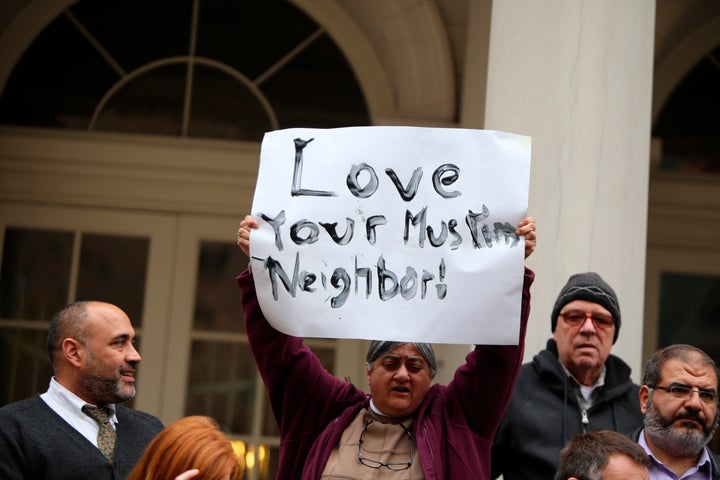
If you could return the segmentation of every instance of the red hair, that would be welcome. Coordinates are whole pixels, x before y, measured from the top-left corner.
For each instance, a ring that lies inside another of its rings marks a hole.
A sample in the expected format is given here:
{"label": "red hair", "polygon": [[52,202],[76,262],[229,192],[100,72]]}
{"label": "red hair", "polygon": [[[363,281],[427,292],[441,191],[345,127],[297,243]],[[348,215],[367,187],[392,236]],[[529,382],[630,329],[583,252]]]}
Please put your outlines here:
{"label": "red hair", "polygon": [[220,480],[229,473],[231,479],[239,478],[242,471],[241,460],[235,455],[231,443],[212,418],[205,416],[188,416],[175,421],[162,430],[149,445],[127,480],[171,480],[188,470],[197,469],[201,472],[194,478],[198,480]]}

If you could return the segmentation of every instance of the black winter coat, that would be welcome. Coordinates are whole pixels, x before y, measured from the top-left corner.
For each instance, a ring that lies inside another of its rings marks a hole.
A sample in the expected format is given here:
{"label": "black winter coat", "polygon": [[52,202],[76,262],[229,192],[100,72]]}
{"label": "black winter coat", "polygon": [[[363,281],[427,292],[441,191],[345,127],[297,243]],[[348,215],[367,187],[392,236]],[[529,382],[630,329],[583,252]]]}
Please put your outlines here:
{"label": "black winter coat", "polygon": [[599,397],[586,413],[588,423],[583,425],[583,412],[559,360],[555,341],[550,339],[545,350],[540,351],[531,362],[522,366],[509,406],[495,438],[492,454],[492,479],[503,473],[504,480],[553,480],[559,464],[559,452],[574,435],[588,431],[610,429],[628,435],[643,424],[638,395],[639,387],[630,380],[631,368],[618,357],[611,355],[607,358],[604,386],[598,387]]}

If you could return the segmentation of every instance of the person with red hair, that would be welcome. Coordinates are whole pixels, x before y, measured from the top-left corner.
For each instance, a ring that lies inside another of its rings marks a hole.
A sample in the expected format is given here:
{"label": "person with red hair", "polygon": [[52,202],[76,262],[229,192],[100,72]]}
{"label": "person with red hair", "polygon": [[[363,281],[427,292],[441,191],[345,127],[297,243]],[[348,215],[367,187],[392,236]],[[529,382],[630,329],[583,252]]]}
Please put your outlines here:
{"label": "person with red hair", "polygon": [[219,428],[216,422],[211,417],[195,415],[182,418],[165,427],[149,445],[127,480],[185,480],[193,478],[197,480],[235,480],[241,477],[243,467],[241,459],[235,454],[228,438]]}

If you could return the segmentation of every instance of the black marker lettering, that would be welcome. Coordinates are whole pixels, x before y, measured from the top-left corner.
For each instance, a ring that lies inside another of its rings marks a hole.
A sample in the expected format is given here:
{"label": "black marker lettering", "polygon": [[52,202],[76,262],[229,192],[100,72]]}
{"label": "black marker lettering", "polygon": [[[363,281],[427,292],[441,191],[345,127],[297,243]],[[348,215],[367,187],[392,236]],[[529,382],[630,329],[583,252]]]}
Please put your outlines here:
{"label": "black marker lettering", "polygon": [[456,230],[458,223],[456,219],[451,219],[448,223],[449,233],[455,238],[451,244],[451,250],[455,250],[459,247],[462,242],[462,237]]}
{"label": "black marker lettering", "polygon": [[366,236],[368,241],[371,245],[375,245],[376,241],[376,234],[375,227],[379,225],[383,225],[387,224],[387,219],[382,215],[376,215],[368,218],[366,222]]}
{"label": "black marker lettering", "polygon": [[482,248],[483,246],[479,241],[478,223],[485,218],[489,217],[490,213],[486,206],[483,205],[481,213],[475,213],[469,210],[465,218],[467,224],[470,230],[472,241],[473,239],[473,246],[476,248]]}
{"label": "black marker lettering", "polygon": [[[377,271],[379,286],[378,284],[379,294],[379,298],[384,301],[390,300],[397,295],[399,287],[397,277],[395,273],[385,268],[385,260],[381,255],[377,264]],[[388,288],[388,281],[390,285]]]}
{"label": "black marker lettering", "polygon": [[278,251],[283,251],[283,246],[282,241],[280,233],[280,227],[284,224],[286,219],[284,209],[274,218],[269,217],[262,213],[259,214],[260,218],[261,218],[270,224],[273,229],[275,237],[275,245]]}
{"label": "black marker lettering", "polygon": [[511,247],[515,247],[519,241],[519,236],[515,233],[516,229],[511,224],[507,222],[503,223],[497,221],[494,225],[495,236],[497,241],[500,242],[500,235],[498,234],[503,234],[505,241],[505,245],[510,244]]}
{"label": "black marker lettering", "polygon": [[357,255],[355,258],[355,292],[357,295],[360,282],[360,277],[365,277],[365,298],[369,298],[372,288],[372,280],[371,269],[367,267],[358,267]]}
{"label": "black marker lettering", "polygon": [[[347,176],[346,183],[350,192],[357,198],[367,198],[374,194],[378,187],[379,183],[377,175],[372,167],[362,162],[360,165],[352,165],[350,172]],[[369,180],[363,188],[359,184],[359,174],[365,170],[370,176]]]}
{"label": "black marker lettering", "polygon": [[443,164],[436,169],[433,175],[433,185],[436,192],[444,198],[453,198],[462,194],[458,191],[453,191],[449,192],[444,190],[442,186],[448,186],[455,182],[459,177],[459,167],[453,164]]}
{"label": "black marker lettering", "polygon": [[400,180],[394,170],[389,168],[385,169],[385,173],[389,176],[403,200],[407,202],[414,198],[418,190],[419,183],[423,175],[422,167],[418,167],[414,171],[408,184],[407,188],[404,188]]}
{"label": "black marker lettering", "polygon": [[406,269],[406,273],[403,277],[400,282],[400,292],[402,297],[406,300],[412,299],[416,295],[418,287],[418,283],[417,272],[412,267],[408,266]]}
{"label": "black marker lettering", "polygon": [[[437,294],[438,298],[442,300],[446,297],[447,293],[447,285],[443,283],[438,283],[436,286]],[[446,270],[444,259],[441,259],[441,262],[439,266],[439,278],[440,282],[443,282],[445,278]]]}
{"label": "black marker lettering", "polygon": [[410,224],[416,227],[420,224],[418,243],[421,249],[424,245],[426,226],[426,219],[427,205],[417,215],[413,216],[409,210],[406,210],[405,217],[405,222],[403,238],[405,244],[408,244],[409,236]]}
{"label": "black marker lettering", "polygon": [[306,189],[300,188],[303,168],[303,150],[314,138],[307,140],[296,138],[294,140],[295,148],[294,167],[291,196],[319,196],[323,197],[332,196],[336,196],[335,192]]}
{"label": "black marker lettering", "polygon": [[331,223],[327,223],[319,222],[320,226],[324,228],[330,236],[333,241],[338,245],[345,245],[349,243],[353,237],[354,231],[354,220],[350,218],[346,218],[346,229],[345,234],[341,237],[336,233],[337,222]]}
{"label": "black marker lettering", "polygon": [[[305,219],[303,219],[296,222],[291,226],[290,233],[291,238],[296,245],[303,245],[312,244],[318,241],[319,233],[319,227],[315,224]],[[304,229],[308,230],[308,234],[304,237],[300,236],[300,231]]]}
{"label": "black marker lettering", "polygon": [[430,245],[434,247],[439,247],[443,245],[448,235],[448,231],[446,222],[441,221],[441,229],[440,234],[436,237],[434,234],[434,230],[432,226],[427,226],[427,235]]}
{"label": "black marker lettering", "polygon": [[331,308],[340,308],[345,304],[350,292],[350,278],[347,272],[342,268],[336,268],[331,278],[331,283],[333,287],[338,288],[342,287],[341,293],[331,299]]}

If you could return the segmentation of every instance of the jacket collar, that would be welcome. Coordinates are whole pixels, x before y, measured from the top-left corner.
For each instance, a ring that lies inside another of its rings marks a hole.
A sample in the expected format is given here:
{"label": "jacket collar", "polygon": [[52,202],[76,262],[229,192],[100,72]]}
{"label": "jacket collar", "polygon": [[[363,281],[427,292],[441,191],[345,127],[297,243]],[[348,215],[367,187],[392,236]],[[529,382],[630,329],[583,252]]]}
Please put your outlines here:
{"label": "jacket collar", "polygon": [[[556,390],[563,390],[568,378],[558,358],[557,346],[555,340],[551,338],[547,341],[546,349],[539,352],[533,359],[533,367],[541,378],[547,381],[547,384]],[[623,360],[616,356],[610,354],[605,363],[605,384],[603,388],[605,398],[612,398],[623,394],[634,385],[630,379],[631,369]]]}

